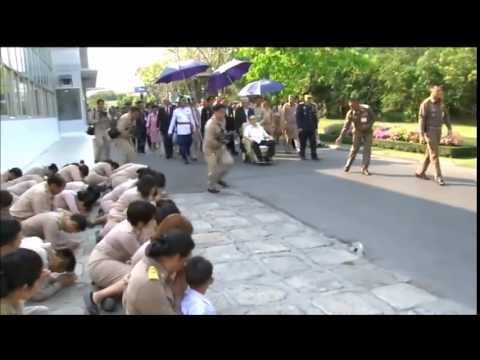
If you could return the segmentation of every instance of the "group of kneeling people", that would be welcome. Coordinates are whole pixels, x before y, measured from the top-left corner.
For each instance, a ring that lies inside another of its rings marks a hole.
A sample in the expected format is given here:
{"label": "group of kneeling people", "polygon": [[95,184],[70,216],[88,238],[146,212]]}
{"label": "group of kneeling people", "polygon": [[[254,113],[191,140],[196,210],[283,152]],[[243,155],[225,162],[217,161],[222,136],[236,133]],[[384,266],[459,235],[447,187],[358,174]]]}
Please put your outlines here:
{"label": "group of kneeling people", "polygon": [[52,296],[61,289],[73,285],[77,279],[75,272],[76,262],[75,251],[80,243],[73,238],[72,233],[78,233],[96,225],[104,225],[97,237],[97,243],[90,254],[87,269],[95,291],[88,291],[83,298],[88,314],[100,314],[100,307],[105,311],[114,311],[121,297],[126,315],[173,314],[216,314],[213,305],[204,295],[213,280],[213,265],[206,258],[190,256],[195,245],[192,239],[193,228],[191,222],[181,214],[178,208],[165,192],[165,175],[142,164],[127,163],[121,166],[109,160],[97,163],[90,170],[83,162],[68,165],[59,170],[55,164],[42,168],[33,169],[24,175],[20,169],[14,168],[2,174],[0,248],[1,259],[0,286],[0,314],[48,314],[48,308],[41,306],[24,306],[25,300],[42,301]]}

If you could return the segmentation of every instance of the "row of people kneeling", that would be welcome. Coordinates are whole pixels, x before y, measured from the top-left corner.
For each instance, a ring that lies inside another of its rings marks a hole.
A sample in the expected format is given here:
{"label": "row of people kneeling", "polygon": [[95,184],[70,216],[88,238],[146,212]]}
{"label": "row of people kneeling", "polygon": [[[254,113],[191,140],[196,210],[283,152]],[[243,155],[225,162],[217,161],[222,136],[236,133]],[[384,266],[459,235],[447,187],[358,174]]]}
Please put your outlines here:
{"label": "row of people kneeling", "polygon": [[[0,284],[0,297],[2,301],[1,314],[45,313],[47,309],[39,307],[23,308],[23,302],[28,299],[40,301],[54,295],[57,291],[74,283],[76,279],[74,272],[76,261],[73,251],[79,244],[69,240],[68,233],[84,231],[88,224],[85,212],[91,211],[94,204],[99,203],[103,213],[89,224],[106,224],[100,235],[102,239],[94,248],[88,262],[88,272],[93,282],[100,290],[86,294],[84,298],[88,313],[98,314],[98,305],[108,311],[115,303],[114,298],[124,294],[124,306],[126,314],[215,314],[213,306],[203,295],[211,282],[213,269],[210,261],[197,257],[190,259],[186,268],[184,266],[194,246],[191,236],[193,230],[189,221],[181,215],[174,203],[165,196],[165,176],[140,164],[127,164],[114,169],[100,184],[110,191],[103,195],[95,186],[86,184],[68,202],[65,198],[62,204],[58,199],[69,184],[77,180],[72,177],[68,183],[58,174],[50,174],[47,181],[33,185],[30,189],[19,195],[12,207],[13,195],[7,190],[2,190],[1,243],[2,266]],[[32,261],[32,252],[42,260],[40,270],[36,267],[37,261]],[[129,290],[139,285],[144,291]],[[19,213],[15,206],[19,201],[22,206]],[[145,272],[139,270],[143,265]],[[54,206],[63,205],[63,209]],[[23,271],[13,271],[19,268]]]}

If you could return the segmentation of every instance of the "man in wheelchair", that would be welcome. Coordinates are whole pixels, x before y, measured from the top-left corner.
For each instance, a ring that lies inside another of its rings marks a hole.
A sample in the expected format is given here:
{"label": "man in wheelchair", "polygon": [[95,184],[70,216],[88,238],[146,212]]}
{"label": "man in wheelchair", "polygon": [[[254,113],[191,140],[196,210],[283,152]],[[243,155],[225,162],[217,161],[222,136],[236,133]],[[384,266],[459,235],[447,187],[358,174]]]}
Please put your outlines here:
{"label": "man in wheelchair", "polygon": [[272,164],[272,158],[275,153],[275,143],[272,136],[269,135],[261,125],[257,124],[256,117],[253,115],[249,117],[248,124],[244,123],[243,134],[243,144],[245,149],[244,156],[244,161],[262,164]]}

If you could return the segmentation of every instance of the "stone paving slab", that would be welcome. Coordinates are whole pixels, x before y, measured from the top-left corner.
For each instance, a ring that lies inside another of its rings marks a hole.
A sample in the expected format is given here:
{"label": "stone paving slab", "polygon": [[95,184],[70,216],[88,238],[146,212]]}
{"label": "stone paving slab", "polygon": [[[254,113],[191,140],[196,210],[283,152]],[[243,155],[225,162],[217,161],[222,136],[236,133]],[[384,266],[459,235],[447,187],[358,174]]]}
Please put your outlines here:
{"label": "stone paving slab", "polygon": [[[176,194],[172,196],[184,215],[192,221],[196,246],[193,254],[207,257],[214,265],[214,282],[207,293],[219,314],[240,315],[268,314],[314,315],[337,314],[422,314],[475,314],[473,310],[448,300],[439,298],[407,282],[415,283],[413,280],[371,264],[368,259],[351,253],[346,245],[311,228],[283,213],[236,191],[226,190],[217,196],[208,193],[194,194]],[[91,288],[87,267],[88,257],[95,244],[96,227],[81,234],[81,246],[76,252],[78,282],[73,286],[63,290],[49,300],[26,305],[47,305],[51,314],[85,314],[82,295]],[[124,314],[119,305],[113,315]]]}
{"label": "stone paving slab", "polygon": [[400,310],[405,310],[419,305],[437,300],[437,298],[424,290],[411,285],[403,283],[399,283],[378,288],[371,290],[375,295],[381,299],[387,302],[394,307]]}

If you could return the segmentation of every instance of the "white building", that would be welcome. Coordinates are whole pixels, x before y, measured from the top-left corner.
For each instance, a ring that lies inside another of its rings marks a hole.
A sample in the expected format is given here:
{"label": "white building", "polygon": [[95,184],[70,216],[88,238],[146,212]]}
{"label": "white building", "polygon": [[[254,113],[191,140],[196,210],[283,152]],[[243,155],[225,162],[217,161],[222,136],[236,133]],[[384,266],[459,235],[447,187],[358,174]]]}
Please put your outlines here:
{"label": "white building", "polygon": [[71,132],[86,131],[86,90],[95,87],[96,79],[96,71],[88,69],[87,48],[29,48],[1,47],[0,74],[1,172],[12,167],[24,167],[59,139],[61,135]]}

